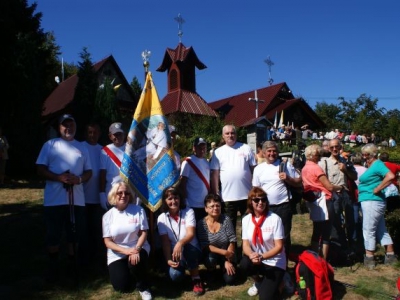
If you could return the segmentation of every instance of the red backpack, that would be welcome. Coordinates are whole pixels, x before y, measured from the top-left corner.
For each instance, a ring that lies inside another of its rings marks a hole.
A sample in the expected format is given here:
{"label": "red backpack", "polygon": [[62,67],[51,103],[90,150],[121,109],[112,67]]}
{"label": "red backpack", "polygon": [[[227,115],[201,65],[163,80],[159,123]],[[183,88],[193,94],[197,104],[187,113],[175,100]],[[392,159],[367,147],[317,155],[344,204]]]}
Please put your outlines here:
{"label": "red backpack", "polygon": [[299,256],[295,271],[297,292],[301,299],[308,300],[326,300],[333,299],[332,286],[331,288],[334,278],[334,271],[331,265],[323,258],[319,256],[315,251],[305,250]]}

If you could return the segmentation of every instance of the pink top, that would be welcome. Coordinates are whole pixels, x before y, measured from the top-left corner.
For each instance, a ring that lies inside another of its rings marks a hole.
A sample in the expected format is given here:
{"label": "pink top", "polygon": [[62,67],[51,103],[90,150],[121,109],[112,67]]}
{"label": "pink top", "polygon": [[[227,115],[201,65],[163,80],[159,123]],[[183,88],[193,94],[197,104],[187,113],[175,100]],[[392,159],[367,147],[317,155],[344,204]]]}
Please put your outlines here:
{"label": "pink top", "polygon": [[330,191],[325,188],[319,179],[321,176],[326,175],[322,168],[317,164],[311,161],[307,160],[305,165],[303,168],[301,173],[303,182],[304,190],[311,190],[315,191],[316,190],[324,192],[326,196],[326,199],[331,199],[332,195]]}

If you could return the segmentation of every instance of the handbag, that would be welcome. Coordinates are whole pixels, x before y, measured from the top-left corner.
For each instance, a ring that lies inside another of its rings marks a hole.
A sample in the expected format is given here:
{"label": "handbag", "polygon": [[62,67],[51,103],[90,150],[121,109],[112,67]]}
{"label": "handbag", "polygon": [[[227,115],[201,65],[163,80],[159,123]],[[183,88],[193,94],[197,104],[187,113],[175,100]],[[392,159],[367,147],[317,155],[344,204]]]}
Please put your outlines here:
{"label": "handbag", "polygon": [[326,203],[326,197],[324,192],[321,192],[321,196],[318,199],[313,202],[306,202],[306,204],[309,210],[310,214],[310,219],[315,222],[319,222],[328,220],[329,218],[328,211]]}
{"label": "handbag", "polygon": [[392,183],[390,183],[390,185],[383,189],[383,191],[385,195],[386,198],[390,197],[399,196],[399,192],[396,186]]}

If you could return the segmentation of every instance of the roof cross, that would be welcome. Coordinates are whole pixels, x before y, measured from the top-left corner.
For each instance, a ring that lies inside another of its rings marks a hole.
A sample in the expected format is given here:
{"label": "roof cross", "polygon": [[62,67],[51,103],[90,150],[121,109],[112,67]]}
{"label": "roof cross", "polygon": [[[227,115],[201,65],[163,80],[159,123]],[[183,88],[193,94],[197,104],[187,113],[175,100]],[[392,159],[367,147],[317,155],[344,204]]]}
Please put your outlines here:
{"label": "roof cross", "polygon": [[257,90],[255,90],[254,94],[254,98],[250,98],[247,100],[252,101],[256,102],[255,103],[255,115],[257,119],[258,117],[258,103],[261,102],[265,102],[265,100],[262,100],[258,99],[257,94]]}
{"label": "roof cross", "polygon": [[270,56],[268,56],[268,58],[263,61],[268,65],[269,73],[269,79],[268,81],[271,86],[273,82],[274,81],[271,76],[271,68],[274,64],[270,58]]}
{"label": "roof cross", "polygon": [[183,33],[182,29],[182,25],[185,21],[181,16],[180,12],[179,14],[178,12],[178,16],[173,19],[178,22],[178,31],[179,41],[181,44],[182,40]]}

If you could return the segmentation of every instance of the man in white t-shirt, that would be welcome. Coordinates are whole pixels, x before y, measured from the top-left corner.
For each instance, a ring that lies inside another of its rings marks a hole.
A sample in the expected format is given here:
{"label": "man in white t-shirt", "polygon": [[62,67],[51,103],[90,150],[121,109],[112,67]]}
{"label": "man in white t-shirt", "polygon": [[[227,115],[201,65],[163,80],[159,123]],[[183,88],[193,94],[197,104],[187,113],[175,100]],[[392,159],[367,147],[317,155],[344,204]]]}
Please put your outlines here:
{"label": "man in white t-shirt", "polygon": [[200,137],[196,137],[193,144],[193,148],[194,154],[184,160],[182,164],[180,182],[182,194],[186,200],[186,204],[194,210],[196,221],[198,221],[206,216],[206,213],[204,207],[204,200],[209,191],[210,173],[210,169],[209,164],[205,157],[206,156],[207,146],[206,141]]}
{"label": "man in white t-shirt", "polygon": [[83,184],[84,188],[85,199],[86,235],[83,241],[84,251],[86,258],[93,258],[94,253],[99,250],[102,245],[104,245],[102,237],[102,216],[104,212],[100,205],[100,198],[99,194],[100,192],[99,185],[100,163],[100,155],[102,148],[98,143],[101,133],[100,126],[96,123],[91,123],[86,126],[85,136],[86,140],[82,142],[83,145],[88,151],[92,167],[92,176],[88,181]]}
{"label": "man in white t-shirt", "polygon": [[267,193],[270,210],[276,214],[282,219],[285,235],[285,246],[286,256],[287,258],[290,250],[291,242],[290,234],[292,225],[292,209],[290,203],[292,197],[288,186],[298,187],[301,186],[302,182],[300,174],[295,169],[289,160],[282,164],[279,158],[279,149],[277,143],[272,141],[268,141],[263,144],[262,150],[266,161],[263,163],[256,166],[254,170],[252,184],[255,187],[260,187]]}
{"label": "man in white t-shirt", "polygon": [[[222,130],[222,134],[225,144],[214,151],[210,164],[211,176],[210,180],[212,193],[220,194],[224,202],[224,206],[226,214],[231,220],[236,233],[236,220],[238,211],[243,217],[247,207],[247,202],[248,194],[251,188],[252,176],[253,170],[257,163],[251,147],[246,144],[237,141],[236,130],[235,126],[231,125],[225,125]],[[219,183],[221,183],[221,191],[219,191]]]}
{"label": "man in white t-shirt", "polygon": [[112,187],[111,184],[114,178],[120,175],[120,168],[123,157],[125,150],[125,133],[122,127],[122,124],[118,122],[111,124],[109,128],[109,139],[113,142],[103,148],[100,155],[100,175],[99,179],[100,197],[100,203],[104,210],[108,210],[108,205],[107,196]]}
{"label": "man in white t-shirt", "polygon": [[84,191],[82,183],[87,182],[90,178],[92,174],[91,165],[87,149],[79,142],[74,139],[76,131],[76,124],[74,118],[68,114],[60,116],[59,123],[60,138],[51,139],[44,144],[40,152],[36,162],[38,175],[46,179],[46,184],[44,192],[44,217],[46,228],[46,240],[47,248],[50,260],[48,279],[53,282],[58,279],[58,258],[63,228],[65,228],[69,247],[69,254],[74,262],[77,248],[77,244],[84,229],[85,216],[84,215],[85,202]]}

